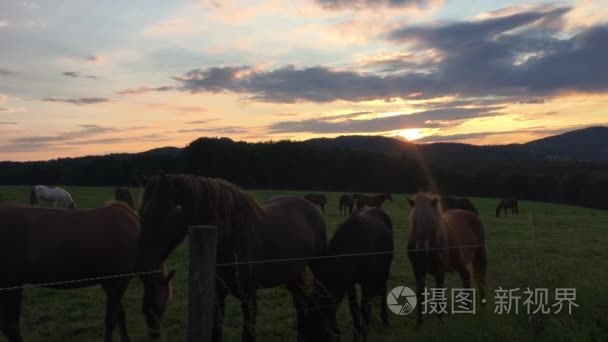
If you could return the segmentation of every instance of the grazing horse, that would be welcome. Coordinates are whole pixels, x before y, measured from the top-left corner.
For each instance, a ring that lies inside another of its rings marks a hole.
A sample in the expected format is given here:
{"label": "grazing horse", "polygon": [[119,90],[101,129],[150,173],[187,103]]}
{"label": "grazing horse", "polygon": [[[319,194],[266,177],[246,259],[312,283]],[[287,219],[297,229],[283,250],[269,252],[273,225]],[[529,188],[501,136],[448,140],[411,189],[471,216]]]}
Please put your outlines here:
{"label": "grazing horse", "polygon": [[511,213],[514,214],[518,214],[518,203],[517,199],[511,198],[506,198],[502,200],[501,201],[497,207],[496,212],[496,217],[498,217],[501,209],[504,208],[504,212],[506,218],[507,215],[507,209],[511,209]]}
{"label": "grazing horse", "polygon": [[361,209],[367,206],[378,208],[380,208],[385,201],[388,200],[392,201],[392,197],[390,193],[380,194],[375,196],[359,195],[358,196],[356,205],[357,209]]}
{"label": "grazing horse", "polygon": [[447,196],[441,196],[440,200],[443,210],[445,211],[453,209],[460,209],[469,211],[477,215],[479,215],[477,208],[473,204],[468,198],[459,198]]}
{"label": "grazing horse", "polygon": [[128,188],[122,187],[117,187],[114,192],[115,198],[118,202],[119,201],[126,203],[130,208],[135,209],[134,201],[130,192]]}
{"label": "grazing horse", "polygon": [[57,187],[49,187],[41,185],[37,185],[30,191],[30,204],[34,205],[39,203],[43,201],[51,203],[54,208],[58,205],[65,208],[75,208],[75,203],[72,199],[71,195],[65,190],[61,188]]}
{"label": "grazing horse", "polygon": [[320,207],[323,213],[325,213],[325,205],[327,201],[327,197],[323,194],[308,194],[304,196],[304,199]]}
{"label": "grazing horse", "polygon": [[353,214],[352,213],[355,205],[355,195],[350,195],[344,194],[340,197],[339,202],[339,210],[340,214],[347,215]]}
{"label": "grazing horse", "polygon": [[[307,314],[304,332],[305,341],[330,341],[341,339],[336,318],[338,306],[346,294],[348,298],[352,319],[354,340],[366,340],[371,313],[371,300],[375,297],[380,297],[381,307],[380,316],[385,325],[388,326],[388,314],[386,298],[387,292],[387,286],[394,250],[392,220],[382,209],[369,208],[357,211],[342,223],[328,244],[328,258],[323,260],[320,264],[315,274],[317,282],[313,290],[310,308]],[[361,305],[359,307],[355,285],[360,283],[361,289]],[[358,257],[353,254],[363,254]]]}
{"label": "grazing horse", "polygon": [[[407,248],[409,258],[413,267],[417,288],[417,295],[418,303],[422,303],[426,284],[426,275],[430,274],[434,276],[437,288],[444,288],[445,272],[456,271],[462,279],[464,288],[469,288],[471,284],[471,274],[467,268],[467,264],[472,264],[473,278],[477,285],[483,303],[485,296],[484,288],[485,284],[486,262],[485,234],[483,225],[478,216],[468,211],[457,209],[450,210],[443,212],[438,196],[426,193],[420,193],[412,200],[407,198],[411,207],[410,220],[411,231]],[[417,328],[423,325],[422,305],[417,306]]]}
{"label": "grazing horse", "polygon": [[301,285],[306,265],[314,272],[319,257],[325,255],[327,244],[325,220],[321,212],[306,200],[291,196],[274,197],[260,206],[252,195],[223,180],[206,178],[189,175],[167,175],[162,173],[149,179],[144,189],[140,212],[142,223],[142,243],[140,247],[140,265],[144,270],[157,268],[184,238],[190,225],[213,225],[218,227],[217,263],[222,265],[217,268],[216,302],[213,335],[214,341],[221,341],[226,298],[230,293],[240,299],[243,316],[242,341],[255,341],[255,326],[257,310],[257,289],[286,285],[292,296],[297,313],[298,335],[300,340],[302,317],[305,307],[305,295]]}
{"label": "grazing horse", "polygon": [[[106,295],[106,305],[104,341],[110,341],[117,324],[122,342],[129,341],[122,298],[134,270],[140,236],[140,225],[137,213],[121,203],[114,202],[106,206],[94,209],[57,210],[48,208],[21,206],[0,206],[0,297],[0,331],[4,333],[10,342],[21,342],[20,323],[21,303],[23,287],[32,285],[57,289],[70,289],[101,285]],[[146,316],[161,317],[170,296],[170,281],[172,274],[167,275],[164,271],[140,275],[144,283],[144,298],[143,311]],[[148,320],[151,336],[158,332],[159,326]]]}

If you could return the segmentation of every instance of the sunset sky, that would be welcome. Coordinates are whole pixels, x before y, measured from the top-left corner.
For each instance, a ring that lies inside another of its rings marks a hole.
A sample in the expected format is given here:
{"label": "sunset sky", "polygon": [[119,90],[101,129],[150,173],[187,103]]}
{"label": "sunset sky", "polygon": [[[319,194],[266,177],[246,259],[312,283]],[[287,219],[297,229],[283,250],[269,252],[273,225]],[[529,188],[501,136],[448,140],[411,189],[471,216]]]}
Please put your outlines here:
{"label": "sunset sky", "polygon": [[605,0],[538,2],[503,0],[274,0],[125,1],[120,0],[27,1],[0,1],[0,160],[33,160],[116,152],[135,152],[163,146],[184,146],[199,136],[223,136],[246,141],[294,139],[355,134],[395,136],[420,142],[446,141],[485,144],[523,142],[573,129],[608,123],[608,7]]}

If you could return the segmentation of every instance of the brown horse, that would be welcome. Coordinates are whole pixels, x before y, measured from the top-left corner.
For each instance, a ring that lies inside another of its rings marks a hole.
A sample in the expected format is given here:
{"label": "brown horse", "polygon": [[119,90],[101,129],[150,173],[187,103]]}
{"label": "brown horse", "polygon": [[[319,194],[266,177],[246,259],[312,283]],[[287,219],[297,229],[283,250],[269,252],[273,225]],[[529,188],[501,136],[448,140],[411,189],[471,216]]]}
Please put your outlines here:
{"label": "brown horse", "polygon": [[[352,318],[354,340],[366,340],[367,332],[371,316],[371,302],[373,298],[380,298],[381,307],[380,316],[384,324],[388,326],[387,286],[394,250],[392,220],[383,210],[375,208],[368,208],[354,212],[337,230],[328,245],[327,259],[320,263],[315,275],[317,282],[311,296],[311,302],[305,325],[305,340],[317,342],[339,340],[340,334],[336,318],[338,307],[343,298],[347,295]],[[355,284],[361,285],[361,305],[359,306]],[[353,254],[363,254],[358,257]]]}
{"label": "brown horse", "polygon": [[304,195],[304,199],[320,207],[323,213],[325,213],[325,205],[327,202],[327,197],[323,194],[311,194]]}
{"label": "brown horse", "polygon": [[467,268],[467,264],[472,264],[473,278],[477,285],[483,305],[485,298],[484,288],[485,284],[486,262],[485,234],[483,225],[477,215],[468,211],[456,209],[443,212],[438,196],[426,193],[420,193],[413,200],[407,199],[411,207],[410,220],[411,231],[407,248],[409,258],[411,262],[416,280],[418,304],[417,311],[417,327],[421,327],[423,323],[422,309],[423,295],[426,284],[426,275],[430,274],[434,276],[437,288],[444,288],[445,272],[456,271],[462,279],[464,288],[469,288],[471,284],[471,274]]}
{"label": "brown horse", "polygon": [[114,193],[115,199],[118,201],[126,203],[130,208],[135,209],[134,201],[132,196],[128,188],[124,187],[116,187]]}
{"label": "brown horse", "polygon": [[390,193],[381,194],[374,196],[358,195],[356,205],[357,209],[361,209],[367,206],[378,208],[380,208],[385,201],[388,200],[392,201],[392,197]]}
{"label": "brown horse", "polygon": [[[106,308],[104,341],[111,341],[114,328],[118,325],[121,341],[129,341],[122,298],[131,277],[126,276],[134,273],[140,234],[138,214],[122,203],[113,203],[96,209],[75,209],[69,210],[22,206],[0,206],[0,314],[0,329],[7,337],[10,342],[21,342],[20,323],[21,301],[24,284],[59,289],[70,289],[101,285],[107,297]],[[171,275],[156,273],[141,275],[144,282],[144,300],[143,310],[146,315],[161,317],[169,297]],[[152,324],[148,327],[155,335],[159,327]]]}
{"label": "brown horse", "polygon": [[[221,341],[226,296],[232,294],[240,300],[243,317],[243,328],[242,337],[244,341],[255,341],[255,324],[257,312],[257,289],[286,285],[292,296],[297,314],[298,338],[301,334],[301,325],[305,308],[304,293],[300,285],[307,265],[314,273],[319,256],[325,255],[327,245],[325,221],[320,211],[307,201],[293,196],[281,196],[273,198],[262,205],[258,204],[252,195],[221,179],[212,179],[188,175],[161,175],[150,178],[145,187],[140,211],[142,222],[142,243],[140,251],[140,264],[143,270],[156,269],[185,237],[189,225],[214,225],[218,227],[217,263],[221,265],[217,269],[216,302],[213,335],[214,341]],[[284,260],[279,263],[272,260]]]}
{"label": "brown horse", "polygon": [[477,215],[479,215],[477,208],[473,204],[468,198],[460,198],[448,196],[441,196],[440,200],[443,210],[445,211],[453,209],[460,209],[469,211]]}
{"label": "brown horse", "polygon": [[504,208],[504,212],[506,218],[507,215],[507,209],[511,209],[511,213],[514,214],[518,214],[518,203],[517,199],[513,198],[506,198],[502,200],[501,201],[497,207],[496,212],[496,217],[498,217],[500,212],[500,210]]}
{"label": "brown horse", "polygon": [[353,214],[352,213],[355,205],[355,195],[350,195],[344,194],[340,197],[339,202],[339,210],[340,214],[347,215]]}

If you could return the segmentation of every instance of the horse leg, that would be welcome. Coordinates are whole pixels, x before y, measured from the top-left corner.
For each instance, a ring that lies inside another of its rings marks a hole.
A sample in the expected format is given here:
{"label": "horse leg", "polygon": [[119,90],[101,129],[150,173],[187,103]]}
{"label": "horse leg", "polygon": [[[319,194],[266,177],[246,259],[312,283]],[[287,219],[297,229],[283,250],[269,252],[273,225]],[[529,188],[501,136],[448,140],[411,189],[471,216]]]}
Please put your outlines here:
{"label": "horse leg", "polygon": [[22,289],[18,289],[16,290],[8,290],[4,293],[0,293],[0,331],[3,331],[9,342],[22,342],[23,340],[20,331],[20,319],[21,309]]}
{"label": "horse leg", "polygon": [[[445,272],[442,270],[436,270],[435,274],[434,275],[436,283],[436,288],[441,289],[445,288]],[[442,320],[443,317],[442,310],[439,310],[438,317],[439,320]]]}
{"label": "horse leg", "polygon": [[371,291],[372,287],[368,284],[362,283],[361,288],[362,295],[361,296],[361,308],[363,323],[364,341],[366,336],[368,329],[371,316],[371,301],[373,296],[373,292]]}
{"label": "horse leg", "polygon": [[246,290],[241,296],[241,307],[243,315],[243,321],[242,342],[256,342],[256,333],[255,329],[256,327],[257,305],[257,301],[256,288],[252,285],[251,288]]}
{"label": "horse leg", "polygon": [[106,308],[105,321],[104,342],[111,342],[114,329],[119,322],[119,326],[122,342],[129,342],[130,340],[127,333],[124,312],[121,301],[125,291],[126,291],[128,284],[128,279],[119,279],[101,284],[106,294]]}
{"label": "horse leg", "polygon": [[212,336],[212,340],[215,342],[223,342],[223,324],[225,312],[225,303],[228,292],[221,286],[225,285],[218,281],[216,285],[216,297],[214,311],[214,320]]}
{"label": "horse leg", "polygon": [[460,264],[456,266],[456,271],[457,271],[463,283],[463,288],[470,288],[471,286],[471,274],[464,264],[462,263],[458,263]]}
{"label": "horse leg", "polygon": [[383,322],[384,326],[388,328],[390,324],[389,325],[388,314],[388,304],[386,298],[387,298],[388,290],[386,282],[385,281],[381,288],[381,292],[382,296],[381,301],[381,310],[380,315]]}
{"label": "horse leg", "polygon": [[417,289],[417,303],[418,301],[417,310],[417,319],[416,328],[421,328],[423,324],[423,312],[422,314],[423,306],[424,296],[423,294],[425,290],[425,274],[421,272],[415,272],[416,283]]}
{"label": "horse leg", "polygon": [[305,317],[306,303],[305,301],[306,295],[302,289],[297,282],[291,282],[287,284],[287,288],[291,294],[294,305],[296,311],[297,329],[297,341],[303,341],[303,324]]}
{"label": "horse leg", "polygon": [[473,270],[473,278],[478,288],[479,293],[481,300],[481,305],[485,307],[485,277],[487,265],[487,258],[485,246],[479,246],[477,250],[472,262]]}
{"label": "horse leg", "polygon": [[359,341],[359,336],[362,336],[364,341],[366,340],[366,331],[364,331],[361,322],[361,309],[359,306],[357,299],[357,295],[355,286],[354,284],[347,289],[347,295],[349,303],[349,306],[351,313],[353,325],[353,341]]}

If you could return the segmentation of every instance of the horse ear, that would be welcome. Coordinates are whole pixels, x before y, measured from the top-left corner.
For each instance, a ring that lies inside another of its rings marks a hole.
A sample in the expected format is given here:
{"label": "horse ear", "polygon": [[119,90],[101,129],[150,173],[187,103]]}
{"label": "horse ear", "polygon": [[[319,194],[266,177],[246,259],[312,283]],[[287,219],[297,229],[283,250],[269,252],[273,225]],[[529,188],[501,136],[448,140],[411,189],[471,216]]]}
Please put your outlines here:
{"label": "horse ear", "polygon": [[415,202],[409,198],[407,196],[406,198],[411,208],[413,208],[415,206]]}
{"label": "horse ear", "polygon": [[434,196],[431,201],[432,206],[435,208],[437,208],[438,202],[438,197],[436,196]]}

